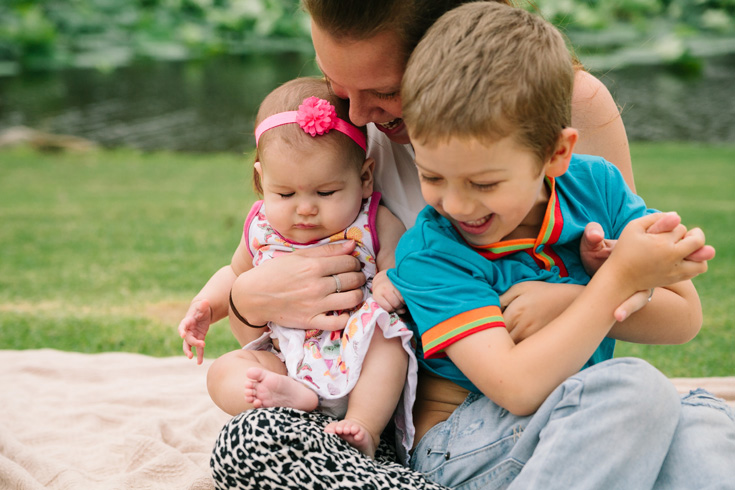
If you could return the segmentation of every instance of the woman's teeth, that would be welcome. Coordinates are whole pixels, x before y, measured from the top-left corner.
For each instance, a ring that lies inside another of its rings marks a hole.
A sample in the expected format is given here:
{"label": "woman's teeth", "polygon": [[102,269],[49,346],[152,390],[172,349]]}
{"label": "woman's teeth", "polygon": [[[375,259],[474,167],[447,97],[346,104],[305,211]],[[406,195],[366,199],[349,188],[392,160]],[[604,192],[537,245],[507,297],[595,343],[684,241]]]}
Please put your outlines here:
{"label": "woman's teeth", "polygon": [[401,124],[402,120],[401,118],[397,118],[393,120],[385,123],[378,123],[381,127],[387,130],[391,130],[396,128],[397,127]]}

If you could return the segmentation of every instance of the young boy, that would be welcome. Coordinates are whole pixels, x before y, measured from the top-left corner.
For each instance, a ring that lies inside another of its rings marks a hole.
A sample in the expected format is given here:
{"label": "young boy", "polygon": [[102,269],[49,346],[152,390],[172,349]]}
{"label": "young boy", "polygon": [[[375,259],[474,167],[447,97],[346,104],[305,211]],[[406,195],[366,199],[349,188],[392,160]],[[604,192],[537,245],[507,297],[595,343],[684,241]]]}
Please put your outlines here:
{"label": "young boy", "polygon": [[[618,319],[634,327],[652,321],[695,335],[701,324],[701,308],[691,278],[705,271],[715,249],[705,246],[702,230],[687,231],[675,214],[654,213],[627,187],[617,168],[600,158],[572,154],[579,134],[571,126],[570,108],[574,68],[562,36],[548,23],[525,11],[492,2],[474,2],[454,10],[435,23],[410,58],[402,86],[403,117],[411,136],[423,195],[429,205],[401,240],[389,278],[400,291],[412,315],[414,332],[420,341],[417,355],[425,373],[414,413],[417,444],[411,466],[452,488],[468,481],[482,487],[480,478],[490,478],[488,469],[510,459],[523,466],[511,453],[521,445],[534,455],[550,449],[554,439],[547,414],[563,407],[538,410],[558,386],[581,369],[612,358],[613,341],[605,336]],[[506,330],[499,295],[523,280],[587,285],[562,313],[542,329],[516,345]],[[578,253],[583,230],[590,221],[600,223],[606,237],[619,239],[611,255],[590,279]],[[608,453],[594,453],[600,446],[600,428],[614,419],[593,411],[578,419],[591,423],[577,431],[591,431],[589,448],[577,447],[582,470],[591,474],[600,457],[617,450],[627,459],[635,448],[635,437],[631,448],[606,444]],[[646,454],[647,473],[607,464],[618,486],[635,480],[634,488],[652,488],[671,443],[672,434],[661,435],[661,455]],[[528,478],[518,488],[553,488],[542,470],[525,468]],[[615,386],[622,376],[611,375],[608,406],[615,412]],[[605,392],[586,386],[577,397],[606,397]],[[584,414],[586,403],[564,406],[568,414]],[[661,396],[661,406],[680,403],[662,392],[647,396]],[[634,418],[636,414],[619,411],[617,419]],[[608,373],[615,373],[615,361],[609,361]],[[629,301],[643,292],[644,302]],[[452,445],[461,434],[471,438]],[[555,446],[555,457],[561,457],[561,446]],[[607,488],[606,484],[589,486],[584,488]],[[510,482],[519,469],[507,474]],[[541,455],[534,464],[544,466]]]}

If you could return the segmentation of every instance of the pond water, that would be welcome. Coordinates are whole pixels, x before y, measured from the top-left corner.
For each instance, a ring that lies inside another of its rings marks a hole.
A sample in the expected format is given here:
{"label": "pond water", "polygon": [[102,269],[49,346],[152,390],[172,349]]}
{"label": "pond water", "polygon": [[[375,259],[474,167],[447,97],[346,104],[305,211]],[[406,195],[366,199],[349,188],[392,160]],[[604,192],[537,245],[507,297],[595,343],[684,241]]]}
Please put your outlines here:
{"label": "pond water", "polygon": [[[318,70],[310,56],[299,54],[263,55],[218,59],[205,62],[173,62],[141,63],[108,73],[92,70],[74,70],[0,78],[0,132],[10,127],[22,125],[47,132],[85,137],[107,147],[128,146],[146,150],[161,149],[196,152],[243,152],[252,145],[253,118],[261,99],[276,85],[300,75],[318,75]],[[713,142],[735,142],[735,56],[708,59],[700,76],[681,77],[663,67],[634,67],[597,74],[610,89],[619,105],[623,106],[623,116],[630,140],[675,140]]]}

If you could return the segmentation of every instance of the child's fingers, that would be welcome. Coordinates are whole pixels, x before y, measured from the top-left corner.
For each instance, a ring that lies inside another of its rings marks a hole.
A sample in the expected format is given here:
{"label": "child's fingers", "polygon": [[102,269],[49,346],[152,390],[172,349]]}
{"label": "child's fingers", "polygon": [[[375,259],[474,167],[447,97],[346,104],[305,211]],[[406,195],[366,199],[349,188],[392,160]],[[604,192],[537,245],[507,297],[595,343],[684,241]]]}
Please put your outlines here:
{"label": "child's fingers", "polygon": [[188,359],[192,359],[193,355],[191,348],[191,346],[184,339],[183,344],[183,346],[182,346],[184,354],[186,355]]}
{"label": "child's fingers", "polygon": [[662,233],[669,232],[675,229],[675,227],[681,224],[681,217],[675,212],[669,212],[667,213],[660,213],[652,215],[658,218],[652,225],[648,227],[646,231],[649,233]]}
{"label": "child's fingers", "polygon": [[686,260],[698,262],[704,261],[711,260],[715,257],[715,249],[711,246],[705,245],[688,256],[684,259]]}

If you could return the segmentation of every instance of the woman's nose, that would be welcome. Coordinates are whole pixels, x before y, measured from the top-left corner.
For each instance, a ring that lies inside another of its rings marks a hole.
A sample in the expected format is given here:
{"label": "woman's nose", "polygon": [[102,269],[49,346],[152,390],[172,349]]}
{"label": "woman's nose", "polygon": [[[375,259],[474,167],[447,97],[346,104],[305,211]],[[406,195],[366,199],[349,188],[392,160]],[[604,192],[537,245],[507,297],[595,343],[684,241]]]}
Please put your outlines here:
{"label": "woman's nose", "polygon": [[378,116],[380,115],[381,109],[368,101],[365,97],[358,95],[350,97],[349,102],[350,106],[349,113],[350,119],[353,124],[357,126],[363,126],[370,122],[374,122],[378,120]]}

